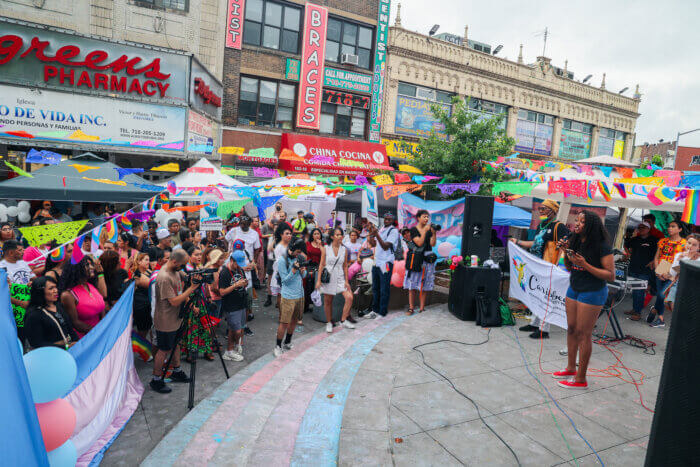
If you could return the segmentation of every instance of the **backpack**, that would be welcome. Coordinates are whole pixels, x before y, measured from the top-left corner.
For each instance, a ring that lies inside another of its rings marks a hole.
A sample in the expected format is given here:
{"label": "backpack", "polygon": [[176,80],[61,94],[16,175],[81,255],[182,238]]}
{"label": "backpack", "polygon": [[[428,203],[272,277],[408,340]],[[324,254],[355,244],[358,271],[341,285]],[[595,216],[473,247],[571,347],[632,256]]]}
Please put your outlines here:
{"label": "backpack", "polygon": [[[395,261],[399,261],[404,259],[404,252],[403,245],[400,237],[396,246],[392,243],[391,246],[392,251],[394,255]],[[392,229],[395,229],[392,226],[388,233],[390,233]]]}

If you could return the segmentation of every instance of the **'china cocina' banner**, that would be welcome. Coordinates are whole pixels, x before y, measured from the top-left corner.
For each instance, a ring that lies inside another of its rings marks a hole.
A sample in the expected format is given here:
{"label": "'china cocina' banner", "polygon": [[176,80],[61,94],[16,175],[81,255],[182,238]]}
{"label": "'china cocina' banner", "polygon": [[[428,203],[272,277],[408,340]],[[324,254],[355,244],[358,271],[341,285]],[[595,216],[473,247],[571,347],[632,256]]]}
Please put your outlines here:
{"label": "'china cocina' banner", "polygon": [[510,297],[519,300],[538,317],[546,322],[567,329],[565,302],[566,293],[569,286],[569,273],[552,264],[545,261],[525,251],[509,241],[508,245],[510,262],[510,282],[509,293]]}
{"label": "'china cocina' banner", "polygon": [[279,169],[289,171],[321,174],[344,175],[358,175],[375,176],[380,171],[392,171],[386,152],[386,148],[383,144],[351,140],[285,133],[282,136],[281,146],[283,150],[279,160]]}
{"label": "'china cocina' banner", "polygon": [[322,96],[322,88],[324,76],[324,65],[328,12],[327,8],[310,3],[306,3],[304,24],[302,53],[296,126],[300,128],[320,129],[320,111]]}

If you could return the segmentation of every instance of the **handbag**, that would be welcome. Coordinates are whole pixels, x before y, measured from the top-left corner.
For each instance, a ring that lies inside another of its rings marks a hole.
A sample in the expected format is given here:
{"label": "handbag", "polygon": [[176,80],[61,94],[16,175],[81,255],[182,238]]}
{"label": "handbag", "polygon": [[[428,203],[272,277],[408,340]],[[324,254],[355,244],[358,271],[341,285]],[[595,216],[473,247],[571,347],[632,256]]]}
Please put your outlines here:
{"label": "handbag", "polygon": [[560,256],[564,253],[558,248],[558,243],[559,239],[557,235],[558,226],[562,223],[557,222],[554,227],[553,237],[553,241],[547,243],[544,247],[543,256],[543,260],[552,264],[558,264]]}
{"label": "handbag", "polygon": [[424,262],[430,264],[432,264],[436,262],[438,257],[437,256],[433,251],[429,251],[424,254]]}
{"label": "handbag", "polygon": [[[326,284],[330,282],[331,278],[330,272],[328,270],[325,266],[321,274],[321,279],[320,277],[321,283],[322,283]],[[340,258],[340,254],[336,260],[332,268],[330,269],[335,269],[336,266]]]}

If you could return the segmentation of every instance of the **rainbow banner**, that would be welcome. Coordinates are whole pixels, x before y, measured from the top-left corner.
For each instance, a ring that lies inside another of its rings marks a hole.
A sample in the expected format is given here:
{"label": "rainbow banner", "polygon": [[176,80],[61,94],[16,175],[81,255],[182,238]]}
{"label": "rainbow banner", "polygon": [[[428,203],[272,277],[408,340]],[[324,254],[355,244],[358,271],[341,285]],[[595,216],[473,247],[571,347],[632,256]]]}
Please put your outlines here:
{"label": "rainbow banner", "polygon": [[687,196],[685,200],[685,206],[682,215],[681,220],[684,222],[695,225],[700,225],[700,190],[688,190]]}
{"label": "rainbow banner", "polygon": [[675,197],[675,191],[669,188],[664,188],[654,187],[648,192],[647,197],[651,203],[655,206],[659,206],[669,201],[672,201]]}
{"label": "rainbow banner", "polygon": [[599,181],[598,182],[598,187],[601,194],[605,201],[607,202],[611,201],[611,194],[610,190],[605,182]]}

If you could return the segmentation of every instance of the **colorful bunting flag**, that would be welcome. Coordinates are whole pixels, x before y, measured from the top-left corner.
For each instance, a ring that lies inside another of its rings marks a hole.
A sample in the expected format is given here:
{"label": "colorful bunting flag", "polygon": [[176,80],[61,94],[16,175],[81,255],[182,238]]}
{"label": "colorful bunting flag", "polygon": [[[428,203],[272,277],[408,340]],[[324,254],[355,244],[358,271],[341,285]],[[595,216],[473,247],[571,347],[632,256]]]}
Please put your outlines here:
{"label": "colorful bunting flag", "polygon": [[74,168],[79,172],[77,173],[82,173],[89,170],[99,169],[99,167],[75,163],[71,164],[67,165],[70,166]]}
{"label": "colorful bunting flag", "polygon": [[610,177],[611,173],[612,173],[613,167],[601,166],[596,166],[596,168],[600,170],[605,176],[606,177]]}
{"label": "colorful bunting flag", "polygon": [[201,204],[203,205],[185,206],[181,206],[170,208],[164,208],[165,211],[169,213],[177,211],[187,212],[194,213],[192,212],[197,212],[202,209],[209,205],[207,204]]}
{"label": "colorful bunting flag", "polygon": [[410,165],[404,164],[400,164],[398,167],[400,172],[405,172],[417,174],[423,174],[423,172],[419,169]]}
{"label": "colorful bunting flag", "polygon": [[641,185],[664,186],[665,182],[664,178],[658,177],[642,177],[638,178],[620,178],[615,180],[616,182],[623,183]]}
{"label": "colorful bunting flag", "polygon": [[492,193],[494,195],[499,195],[504,192],[516,195],[529,195],[532,191],[534,187],[537,183],[533,182],[497,182],[493,184]]}
{"label": "colorful bunting flag", "polygon": [[126,186],[127,182],[122,180],[118,181],[111,180],[107,179],[96,179],[83,176],[82,179],[101,183],[106,184],[121,186]]}
{"label": "colorful bunting flag", "polygon": [[122,227],[125,231],[130,232],[132,231],[133,225],[131,221],[127,216],[126,214],[122,215],[119,221]]}
{"label": "colorful bunting flag", "polygon": [[251,199],[246,199],[248,198],[239,200],[219,202],[217,208],[216,215],[222,219],[227,219],[230,214],[240,211]]}
{"label": "colorful bunting flag", "polygon": [[61,245],[61,246],[52,251],[49,256],[50,257],[52,261],[57,263],[62,261],[65,259],[66,253],[66,249],[64,245]]}
{"label": "colorful bunting flag", "polygon": [[605,182],[599,181],[598,182],[598,187],[601,194],[605,201],[608,202],[611,200],[611,194],[610,190]]}
{"label": "colorful bunting flag", "polygon": [[626,199],[627,195],[626,193],[625,186],[623,183],[613,183],[613,185],[617,190],[620,195],[623,199]]}
{"label": "colorful bunting flag", "polygon": [[218,151],[221,154],[243,155],[245,148],[241,147],[220,147]]}
{"label": "colorful bunting flag", "polygon": [[188,173],[213,174],[214,172],[214,168],[212,167],[189,167],[187,170]]}
{"label": "colorful bunting flag", "polygon": [[659,206],[675,198],[675,193],[673,189],[662,187],[654,187],[648,192],[647,197],[651,203],[655,206]]}
{"label": "colorful bunting flag", "polygon": [[564,180],[554,181],[550,180],[548,183],[548,194],[562,193],[566,196],[573,195],[582,198],[586,198],[587,194],[587,180]]}
{"label": "colorful bunting flag", "polygon": [[265,167],[253,167],[253,176],[257,177],[270,178],[274,178],[279,177],[279,173],[277,169],[273,169]]}
{"label": "colorful bunting flag", "polygon": [[[85,237],[86,236],[82,235],[76,238],[73,245],[73,249],[71,257],[71,264],[75,265],[79,264],[84,257],[85,256],[82,250],[82,248],[84,241]],[[59,223],[54,225],[60,225]]]}
{"label": "colorful bunting flag", "polygon": [[59,244],[64,244],[77,236],[78,232],[84,227],[88,220],[84,220],[28,227],[18,228],[31,247],[32,246],[38,247],[55,241]]}
{"label": "colorful bunting flag", "polygon": [[481,185],[480,183],[449,183],[445,184],[440,184],[436,185],[443,195],[451,195],[456,191],[461,190],[471,194],[476,193],[479,189]]}
{"label": "colorful bunting flag", "polygon": [[154,167],[151,168],[150,171],[173,172],[179,172],[179,164],[177,163],[167,163],[162,165]]}
{"label": "colorful bunting flag", "polygon": [[248,174],[245,170],[228,167],[222,167],[221,172],[222,174],[230,176],[247,176]]}
{"label": "colorful bunting flag", "polygon": [[390,185],[394,183],[390,175],[384,174],[382,174],[377,176],[373,177],[373,180],[377,186],[388,185]]}
{"label": "colorful bunting flag", "polygon": [[166,187],[167,191],[172,195],[175,195],[177,192],[177,188],[175,182],[171,180],[172,181],[168,181]]}
{"label": "colorful bunting flag", "polygon": [[407,192],[412,192],[420,189],[422,186],[415,184],[405,184],[403,185],[387,185],[383,186],[382,190],[385,200],[395,197]]}
{"label": "colorful bunting flag", "polygon": [[357,175],[355,179],[355,184],[358,185],[369,185],[369,183],[366,177],[362,175]]}
{"label": "colorful bunting flag", "polygon": [[116,218],[113,218],[104,224],[104,228],[108,235],[106,240],[113,243],[116,243],[118,236],[118,229],[117,222]]}
{"label": "colorful bunting flag", "polygon": [[411,179],[409,175],[400,173],[396,173],[394,177],[395,179],[395,183],[399,184],[404,183],[410,183]]}
{"label": "colorful bunting flag", "polygon": [[26,177],[33,178],[33,175],[14,165],[6,161],[5,160],[5,165],[13,171],[19,175],[22,176]]}
{"label": "colorful bunting flag", "polygon": [[144,168],[115,168],[116,172],[117,170],[119,180],[121,180],[126,176],[130,174],[134,174],[144,172]]}
{"label": "colorful bunting flag", "polygon": [[652,177],[654,173],[654,170],[649,169],[645,169],[637,168],[639,169],[633,169],[638,178]]}
{"label": "colorful bunting flag", "polygon": [[61,161],[61,155],[54,152],[48,150],[44,150],[38,151],[32,147],[27,155],[25,162],[30,163],[36,163],[52,165],[58,165]]}

